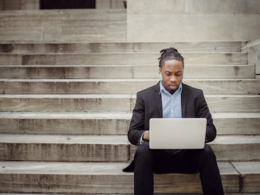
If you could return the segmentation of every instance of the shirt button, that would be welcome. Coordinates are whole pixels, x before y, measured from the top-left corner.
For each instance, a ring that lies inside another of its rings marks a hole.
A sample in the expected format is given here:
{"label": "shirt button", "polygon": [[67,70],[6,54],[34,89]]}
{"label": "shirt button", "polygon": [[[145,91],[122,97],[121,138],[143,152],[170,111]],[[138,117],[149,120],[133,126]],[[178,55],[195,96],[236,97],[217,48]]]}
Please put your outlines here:
{"label": "shirt button", "polygon": [[170,111],[173,112],[173,110]]}

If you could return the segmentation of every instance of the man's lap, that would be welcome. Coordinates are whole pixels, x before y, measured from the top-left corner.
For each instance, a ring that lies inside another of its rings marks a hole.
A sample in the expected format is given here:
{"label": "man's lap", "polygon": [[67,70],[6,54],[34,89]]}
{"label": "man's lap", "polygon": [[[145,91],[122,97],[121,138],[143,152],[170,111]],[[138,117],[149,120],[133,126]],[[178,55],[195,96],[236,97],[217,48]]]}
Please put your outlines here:
{"label": "man's lap", "polygon": [[153,170],[156,173],[194,173],[199,172],[197,162],[206,159],[210,156],[214,155],[214,154],[210,146],[206,144],[204,148],[202,149],[188,149],[190,150],[184,149],[180,150],[166,149],[150,149],[149,146],[149,141],[144,141],[143,143],[138,146],[135,157],[135,166],[139,166],[140,162],[142,160],[147,163],[152,164]]}

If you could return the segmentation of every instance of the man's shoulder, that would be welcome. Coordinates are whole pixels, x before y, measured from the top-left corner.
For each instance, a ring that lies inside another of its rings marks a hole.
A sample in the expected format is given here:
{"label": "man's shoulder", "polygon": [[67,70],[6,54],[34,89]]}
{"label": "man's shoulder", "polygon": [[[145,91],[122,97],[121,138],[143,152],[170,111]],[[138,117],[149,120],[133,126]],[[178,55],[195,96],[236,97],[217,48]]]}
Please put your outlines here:
{"label": "man's shoulder", "polygon": [[196,88],[186,84],[182,83],[183,87],[184,88],[185,88],[190,91],[197,92],[202,92],[202,89]]}
{"label": "man's shoulder", "polygon": [[182,83],[183,87],[183,90],[186,90],[188,94],[186,95],[191,96],[199,96],[203,95],[203,90],[198,88],[193,87],[189,85]]}
{"label": "man's shoulder", "polygon": [[142,90],[137,92],[137,95],[142,96],[146,96],[153,93],[154,93],[157,89],[159,94],[159,81],[158,83],[154,85]]}

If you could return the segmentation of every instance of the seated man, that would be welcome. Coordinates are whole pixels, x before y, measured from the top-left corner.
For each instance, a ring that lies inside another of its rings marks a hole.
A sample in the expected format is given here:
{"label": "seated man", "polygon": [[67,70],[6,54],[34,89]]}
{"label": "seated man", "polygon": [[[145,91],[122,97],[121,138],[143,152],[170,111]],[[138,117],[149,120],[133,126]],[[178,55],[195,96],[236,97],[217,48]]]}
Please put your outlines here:
{"label": "seated man", "polygon": [[162,76],[162,80],[155,85],[141,91],[137,93],[136,104],[134,108],[129,130],[128,133],[128,138],[131,144],[138,146],[133,162],[123,171],[128,172],[134,171],[134,189],[135,195],[152,195],[154,190],[153,173],[190,173],[199,172],[203,191],[205,195],[220,195],[224,194],[220,175],[215,156],[210,146],[206,144],[203,149],[183,150],[165,150],[154,150],[149,148],[149,120],[152,118],[207,118],[206,138],[205,143],[210,142],[214,140],[216,136],[216,130],[210,113],[202,91],[182,83],[184,67],[184,59],[178,51],[174,48],[169,48],[161,50],[161,56],[159,59],[159,70]]}

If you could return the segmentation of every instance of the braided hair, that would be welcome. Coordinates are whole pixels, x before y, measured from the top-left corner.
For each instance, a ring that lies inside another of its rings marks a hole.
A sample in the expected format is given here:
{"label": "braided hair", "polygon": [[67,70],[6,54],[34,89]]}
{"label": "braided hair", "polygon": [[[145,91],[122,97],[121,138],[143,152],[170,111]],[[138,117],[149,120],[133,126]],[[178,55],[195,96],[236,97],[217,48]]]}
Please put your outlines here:
{"label": "braided hair", "polygon": [[159,61],[159,67],[162,68],[163,61],[164,63],[165,61],[174,59],[178,61],[182,62],[183,66],[184,69],[184,59],[180,53],[179,54],[178,50],[172,47],[164,49],[163,49],[160,51],[161,55],[158,59]]}

